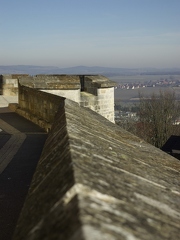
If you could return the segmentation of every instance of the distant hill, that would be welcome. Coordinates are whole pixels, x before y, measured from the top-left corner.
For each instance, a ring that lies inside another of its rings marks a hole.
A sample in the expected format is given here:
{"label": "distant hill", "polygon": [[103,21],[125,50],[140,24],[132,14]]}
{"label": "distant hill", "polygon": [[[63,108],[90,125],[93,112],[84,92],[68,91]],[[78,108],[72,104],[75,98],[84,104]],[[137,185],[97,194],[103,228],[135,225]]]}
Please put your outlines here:
{"label": "distant hill", "polygon": [[88,74],[100,74],[109,77],[115,76],[132,75],[159,75],[157,74],[162,75],[168,74],[169,75],[180,74],[180,68],[166,68],[162,69],[150,68],[119,68],[103,67],[95,66],[91,67],[85,66],[79,66],[64,68],[55,67],[51,66],[45,66],[23,65],[10,65],[8,66],[0,66],[0,74],[12,74],[14,73],[35,75],[38,74]]}

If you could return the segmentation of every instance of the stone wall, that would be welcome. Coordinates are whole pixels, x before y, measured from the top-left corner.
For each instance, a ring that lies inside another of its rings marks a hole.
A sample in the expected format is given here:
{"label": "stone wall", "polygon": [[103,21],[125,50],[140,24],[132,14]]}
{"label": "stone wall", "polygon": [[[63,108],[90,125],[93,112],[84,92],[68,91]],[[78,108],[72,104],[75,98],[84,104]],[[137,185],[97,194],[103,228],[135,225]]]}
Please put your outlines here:
{"label": "stone wall", "polygon": [[61,89],[63,90],[40,90],[44,92],[45,92],[59,96],[66,98],[67,98],[78,103],[80,102],[80,89],[76,89],[72,90],[71,89],[67,90]]}
{"label": "stone wall", "polygon": [[35,75],[37,76],[21,77],[19,79],[20,84],[26,86],[34,88],[41,90],[69,90],[80,89],[80,81],[79,76],[73,75]]}
{"label": "stone wall", "polygon": [[136,240],[140,239],[147,240],[156,239],[160,240],[179,239],[179,227],[180,215],[179,206],[180,162],[176,159],[122,129],[88,108],[80,107],[76,102],[61,98],[60,107],[56,115],[52,128],[49,133],[28,194],[17,225],[13,240],[25,239],[30,240],[46,239],[51,240],[57,239],[66,240]]}
{"label": "stone wall", "polygon": [[[53,122],[54,115],[57,110],[60,99],[58,96],[62,96],[69,99],[74,101],[80,104],[80,106],[87,107],[98,113],[112,122],[114,122],[114,87],[98,88],[95,85],[94,87],[96,94],[92,94],[85,91],[80,92],[80,89],[67,89],[69,90],[61,89],[57,89],[62,87],[62,81],[60,87],[57,82],[48,82],[47,79],[40,78],[40,81],[35,80],[34,82],[30,80],[33,77],[28,77],[23,79],[23,81],[20,80],[19,85],[19,109],[17,110],[21,115],[25,114],[21,111],[26,111],[26,115],[29,113],[29,116],[26,116],[27,118],[31,119],[31,121],[35,122],[42,127],[46,129],[50,128],[49,124]],[[34,88],[31,87],[33,86],[42,91],[34,91]],[[49,84],[51,83],[52,89],[47,89]],[[30,87],[25,87],[24,84],[25,84]],[[51,78],[48,79],[52,80]],[[56,83],[56,90],[55,88]],[[42,82],[42,84],[39,83]],[[97,84],[97,82],[94,83]]]}
{"label": "stone wall", "polygon": [[114,88],[117,84],[113,82],[103,76],[99,75],[94,75],[96,76],[85,76],[84,79],[84,92],[92,94],[92,97],[88,94],[81,94],[81,106],[89,107],[89,108],[103,116],[107,119],[112,122],[114,122]]}
{"label": "stone wall", "polygon": [[99,88],[98,91],[98,100],[100,108],[97,112],[103,116],[108,119],[112,122],[114,122],[114,87],[110,87],[112,88]]}
{"label": "stone wall", "polygon": [[19,84],[19,106],[17,110],[16,110],[18,114],[19,114],[30,120],[41,127],[49,131],[54,120],[54,117],[58,110],[61,106],[62,103],[63,105],[62,97],[55,95],[39,91],[35,89],[27,87],[24,86]]}
{"label": "stone wall", "polygon": [[107,119],[112,122],[114,122],[114,87],[110,88],[102,88],[96,89],[97,95],[95,95],[85,92],[81,92],[81,99],[80,106],[87,107],[98,113]]}
{"label": "stone wall", "polygon": [[32,77],[23,77],[19,79],[20,84],[26,86],[33,88],[39,89],[39,90],[60,96],[67,98],[74,101],[78,103],[82,106],[87,107],[97,112],[109,120],[109,121],[114,122],[114,87],[116,84],[105,77],[100,75],[88,76],[66,75],[39,75]]}
{"label": "stone wall", "polygon": [[29,75],[23,74],[10,74],[8,75],[1,75],[0,78],[0,93],[1,95],[10,96],[17,96],[18,94],[18,78],[21,77],[25,77]]}

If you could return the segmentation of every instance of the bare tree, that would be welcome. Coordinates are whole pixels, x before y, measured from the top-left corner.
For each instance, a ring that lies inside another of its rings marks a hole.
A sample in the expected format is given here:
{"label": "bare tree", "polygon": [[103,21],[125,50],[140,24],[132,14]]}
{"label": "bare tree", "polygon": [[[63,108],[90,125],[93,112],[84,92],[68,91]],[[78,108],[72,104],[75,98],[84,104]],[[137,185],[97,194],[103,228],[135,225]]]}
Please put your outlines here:
{"label": "bare tree", "polygon": [[173,133],[173,124],[176,118],[180,115],[178,102],[176,101],[175,92],[169,91],[171,90],[167,90],[165,91],[160,91],[158,95],[154,93],[149,97],[151,98],[145,98],[141,93],[139,94],[140,100],[139,110],[140,126],[139,133],[138,135],[143,138],[148,142],[154,145],[159,148],[161,147]]}

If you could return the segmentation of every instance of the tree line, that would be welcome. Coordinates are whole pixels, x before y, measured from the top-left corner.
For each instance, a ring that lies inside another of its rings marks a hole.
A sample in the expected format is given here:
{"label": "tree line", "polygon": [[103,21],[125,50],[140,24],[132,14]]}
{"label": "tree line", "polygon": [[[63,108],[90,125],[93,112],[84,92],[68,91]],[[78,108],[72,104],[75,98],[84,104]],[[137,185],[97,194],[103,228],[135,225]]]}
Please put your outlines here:
{"label": "tree line", "polygon": [[180,125],[175,125],[176,118],[180,118],[180,102],[176,100],[175,92],[168,90],[163,91],[159,91],[159,95],[154,93],[148,98],[141,93],[139,93],[139,100],[138,113],[137,111],[138,117],[138,121],[134,121],[131,119],[123,123],[117,123],[122,127],[143,139],[149,143],[159,148],[161,148],[165,143],[171,135],[180,135]]}

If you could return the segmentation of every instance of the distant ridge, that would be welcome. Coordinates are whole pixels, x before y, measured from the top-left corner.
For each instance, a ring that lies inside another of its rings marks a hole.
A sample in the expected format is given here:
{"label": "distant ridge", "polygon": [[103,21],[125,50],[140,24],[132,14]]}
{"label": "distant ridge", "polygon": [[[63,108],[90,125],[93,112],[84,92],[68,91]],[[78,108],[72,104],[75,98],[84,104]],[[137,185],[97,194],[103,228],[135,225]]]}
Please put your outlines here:
{"label": "distant ridge", "polygon": [[1,64],[0,69],[0,74],[13,74],[17,73],[22,74],[28,74],[32,75],[41,74],[90,74],[99,74],[104,75],[108,77],[112,76],[133,75],[163,75],[169,74],[171,75],[180,74],[180,68],[164,68],[160,69],[156,68],[118,68],[106,67],[94,66],[90,67],[86,66],[77,66],[65,68],[61,68],[52,66],[47,66],[25,65],[16,65],[2,66]]}

